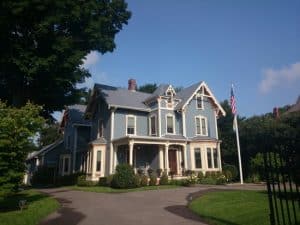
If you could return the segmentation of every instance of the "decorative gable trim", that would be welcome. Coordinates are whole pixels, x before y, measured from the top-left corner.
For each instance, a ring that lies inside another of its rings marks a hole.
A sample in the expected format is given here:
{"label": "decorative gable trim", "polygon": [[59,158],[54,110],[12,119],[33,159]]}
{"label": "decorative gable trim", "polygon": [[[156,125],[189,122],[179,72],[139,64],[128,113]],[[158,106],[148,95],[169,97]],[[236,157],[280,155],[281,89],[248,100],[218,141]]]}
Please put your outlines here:
{"label": "decorative gable trim", "polygon": [[202,87],[204,87],[208,93],[208,95],[204,95],[212,99],[214,103],[217,107],[223,116],[227,115],[226,114],[225,110],[224,110],[218,102],[217,100],[205,82],[202,81],[199,85],[194,92],[184,104],[182,107],[182,110],[185,109],[185,108],[189,103],[192,99],[197,93],[200,89]]}

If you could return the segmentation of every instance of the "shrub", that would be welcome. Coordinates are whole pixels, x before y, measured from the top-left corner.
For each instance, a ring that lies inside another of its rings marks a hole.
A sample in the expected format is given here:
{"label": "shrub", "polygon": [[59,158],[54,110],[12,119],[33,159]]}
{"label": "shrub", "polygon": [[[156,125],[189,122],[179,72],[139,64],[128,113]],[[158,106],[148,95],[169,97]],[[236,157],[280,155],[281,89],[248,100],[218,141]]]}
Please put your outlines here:
{"label": "shrub", "polygon": [[116,168],[116,172],[113,176],[111,186],[115,188],[131,188],[135,187],[135,176],[133,168],[130,165],[126,164],[118,164]]}
{"label": "shrub", "polygon": [[136,174],[134,178],[134,187],[140,187],[141,185],[141,177],[140,176]]}
{"label": "shrub", "polygon": [[217,177],[216,182],[217,185],[225,184],[226,183],[226,179],[225,175],[221,174],[221,175]]}
{"label": "shrub", "polygon": [[141,168],[140,167],[137,171],[138,175],[142,176],[144,174],[144,170]]}
{"label": "shrub", "polygon": [[236,166],[228,164],[226,164],[223,166],[223,170],[224,172],[228,170],[229,171],[231,172],[232,178],[232,179],[228,181],[233,181],[237,179],[238,175],[238,170]]}
{"label": "shrub", "polygon": [[96,182],[95,181],[91,181],[86,179],[86,175],[80,175],[79,177],[78,175],[77,181],[77,185],[80,186],[86,186],[84,187],[95,186],[96,184]]}
{"label": "shrub", "polygon": [[163,173],[160,179],[160,185],[167,185],[168,183],[168,176],[166,172],[163,172]]}
{"label": "shrub", "polygon": [[151,168],[150,168],[147,170],[149,177],[153,174],[153,169]]}
{"label": "shrub", "polygon": [[54,184],[55,182],[54,177],[54,173],[53,169],[46,167],[38,167],[37,171],[35,171],[31,179],[31,184],[34,185],[45,185]]}
{"label": "shrub", "polygon": [[107,186],[107,177],[100,177],[99,180],[98,185],[101,186]]}
{"label": "shrub", "polygon": [[157,177],[155,175],[151,175],[150,177],[149,186],[156,186],[157,184]]}
{"label": "shrub", "polygon": [[197,182],[198,179],[196,175],[195,174],[191,174],[188,178],[184,180],[183,185],[186,186],[194,186]]}
{"label": "shrub", "polygon": [[146,175],[142,175],[140,178],[141,180],[140,185],[143,186],[147,186],[148,184],[148,177]]}
{"label": "shrub", "polygon": [[163,169],[160,168],[156,170],[157,176],[160,177],[162,173]]}
{"label": "shrub", "polygon": [[179,180],[173,179],[169,181],[169,185],[175,185],[182,186],[184,182],[184,180]]}
{"label": "shrub", "polygon": [[202,184],[215,185],[216,183],[216,179],[215,179],[211,177],[207,177],[203,178],[200,182]]}
{"label": "shrub", "polygon": [[227,182],[233,181],[232,180],[232,174],[230,170],[226,170],[224,171],[223,172],[224,176],[225,175]]}
{"label": "shrub", "polygon": [[57,185],[73,185],[77,184],[78,178],[80,176],[84,174],[82,173],[73,173],[73,174],[62,176],[57,177],[56,184]]}
{"label": "shrub", "polygon": [[199,171],[197,175],[198,181],[199,183],[204,177],[204,175],[202,171]]}

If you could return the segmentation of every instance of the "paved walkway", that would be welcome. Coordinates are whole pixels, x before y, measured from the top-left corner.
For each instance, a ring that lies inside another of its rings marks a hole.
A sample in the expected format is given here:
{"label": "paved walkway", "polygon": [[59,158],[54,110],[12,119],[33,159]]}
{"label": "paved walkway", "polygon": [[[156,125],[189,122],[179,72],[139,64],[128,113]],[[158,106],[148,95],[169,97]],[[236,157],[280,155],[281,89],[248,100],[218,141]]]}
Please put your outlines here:
{"label": "paved walkway", "polygon": [[194,225],[204,225],[205,223],[196,215],[189,211],[186,206],[189,201],[209,191],[213,191],[217,189],[228,190],[238,189],[257,190],[265,190],[265,187],[261,185],[232,185],[228,186],[201,186],[190,188],[182,188],[162,190],[146,191],[114,194],[86,192],[69,190],[61,188],[40,190],[53,196],[60,202],[62,206],[57,212],[53,213],[43,220],[39,225],[154,225],[158,224],[165,225],[181,225],[185,224]]}

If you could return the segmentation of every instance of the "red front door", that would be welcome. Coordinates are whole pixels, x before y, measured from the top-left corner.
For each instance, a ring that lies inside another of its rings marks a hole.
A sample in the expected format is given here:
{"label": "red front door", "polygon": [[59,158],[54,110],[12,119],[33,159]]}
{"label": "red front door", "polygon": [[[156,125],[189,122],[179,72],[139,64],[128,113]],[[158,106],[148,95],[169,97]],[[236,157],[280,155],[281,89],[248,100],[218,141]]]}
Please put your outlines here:
{"label": "red front door", "polygon": [[168,154],[169,164],[170,172],[174,173],[172,174],[177,174],[177,155],[175,150],[169,150]]}

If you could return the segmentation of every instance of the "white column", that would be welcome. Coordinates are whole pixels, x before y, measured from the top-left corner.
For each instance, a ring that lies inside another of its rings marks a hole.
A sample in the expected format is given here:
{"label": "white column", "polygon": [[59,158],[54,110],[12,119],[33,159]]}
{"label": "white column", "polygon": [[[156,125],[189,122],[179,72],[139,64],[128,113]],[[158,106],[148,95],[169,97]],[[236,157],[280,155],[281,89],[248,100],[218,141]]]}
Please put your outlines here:
{"label": "white column", "polygon": [[109,173],[112,174],[115,166],[117,165],[112,162],[114,162],[113,159],[114,147],[112,143],[114,136],[114,115],[115,109],[112,109],[111,114],[111,122],[110,127],[111,125],[110,130],[111,128],[110,137],[110,162],[111,162],[109,166]]}
{"label": "white column", "polygon": [[130,142],[129,145],[129,164],[133,166],[133,149],[134,143]]}
{"label": "white column", "polygon": [[161,133],[161,109],[160,111],[161,100],[162,99],[158,98],[158,135],[160,138],[162,134]]}
{"label": "white column", "polygon": [[169,170],[169,161],[168,156],[169,144],[165,144],[165,170],[168,174]]}
{"label": "white column", "polygon": [[115,166],[114,159],[114,146],[111,142],[110,147],[110,155],[109,159],[110,157],[109,162],[109,174],[112,174]]}
{"label": "white column", "polygon": [[186,145],[184,145],[182,146],[183,154],[183,158],[184,166],[184,170],[187,170],[187,160],[186,149]]}
{"label": "white column", "polygon": [[93,148],[92,161],[92,180],[96,175],[96,169],[97,157],[97,153],[96,148]]}
{"label": "white column", "polygon": [[90,162],[89,164],[90,156],[90,151],[87,152],[86,163],[86,173],[89,173],[89,166]]}
{"label": "white column", "polygon": [[185,115],[185,111],[183,108],[182,113],[182,126],[183,136],[186,137],[186,126]]}
{"label": "white column", "polygon": [[114,148],[114,152],[113,167],[113,171],[112,171],[114,174],[115,170],[115,169],[117,165],[117,154],[118,146],[115,146]]}
{"label": "white column", "polygon": [[218,143],[217,146],[218,161],[220,171],[222,171],[221,157],[220,148],[220,143]]}
{"label": "white column", "polygon": [[163,154],[163,150],[161,145],[159,145],[159,168],[162,169],[164,168],[164,162],[163,159],[164,161]]}

